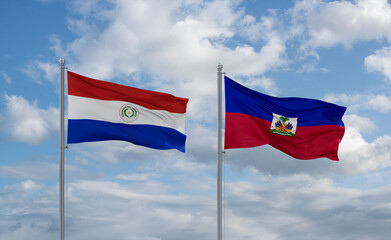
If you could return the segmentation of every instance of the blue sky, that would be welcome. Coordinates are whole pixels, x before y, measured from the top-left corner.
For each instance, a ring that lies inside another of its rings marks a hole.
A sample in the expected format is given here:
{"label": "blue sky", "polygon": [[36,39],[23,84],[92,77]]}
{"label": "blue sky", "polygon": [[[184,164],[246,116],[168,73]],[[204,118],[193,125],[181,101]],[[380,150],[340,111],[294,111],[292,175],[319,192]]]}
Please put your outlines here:
{"label": "blue sky", "polygon": [[124,142],[109,142],[74,144],[66,151],[67,167],[67,239],[136,239],[140,240],[175,239],[213,239],[217,237],[216,208],[216,122],[217,114],[216,63],[221,62],[227,75],[248,87],[275,96],[291,96],[321,99],[348,107],[344,119],[346,131],[339,150],[340,162],[321,159],[306,161],[296,160],[268,146],[228,151],[224,154],[225,190],[224,220],[225,239],[268,239],[272,240],[335,239],[386,239],[391,233],[389,226],[391,219],[391,137],[389,119],[391,107],[391,2],[384,0],[324,1],[320,0],[248,1],[233,0],[219,1],[184,0],[164,1],[89,0],[85,1],[42,0],[0,1],[0,239],[57,239],[59,235],[59,202],[58,185],[59,149],[59,58],[65,58],[68,70],[90,77],[146,89],[166,92],[189,99],[186,126],[187,141],[185,154],[175,150],[161,151],[140,147]]}

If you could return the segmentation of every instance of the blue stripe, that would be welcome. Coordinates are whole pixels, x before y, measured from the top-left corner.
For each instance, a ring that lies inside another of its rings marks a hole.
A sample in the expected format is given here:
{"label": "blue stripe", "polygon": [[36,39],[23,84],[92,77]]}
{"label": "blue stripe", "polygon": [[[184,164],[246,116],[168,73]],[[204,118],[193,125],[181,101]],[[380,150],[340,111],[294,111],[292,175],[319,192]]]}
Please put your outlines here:
{"label": "blue stripe", "polygon": [[186,135],[174,129],[170,128],[151,125],[132,125],[94,120],[78,119],[68,119],[68,144],[75,143],[100,141],[113,140],[119,140],[131,142],[131,143],[151,148],[164,150],[167,149],[176,149],[185,153],[185,147]]}
{"label": "blue stripe", "polygon": [[318,100],[302,98],[279,98],[266,95],[247,88],[239,84],[227,77],[225,77],[225,86],[226,112],[241,113],[261,118],[268,121],[272,121],[273,117],[272,112],[287,117],[298,118],[298,126],[309,126],[332,125],[338,125],[343,126],[342,117],[346,110],[346,107],[344,107]]}

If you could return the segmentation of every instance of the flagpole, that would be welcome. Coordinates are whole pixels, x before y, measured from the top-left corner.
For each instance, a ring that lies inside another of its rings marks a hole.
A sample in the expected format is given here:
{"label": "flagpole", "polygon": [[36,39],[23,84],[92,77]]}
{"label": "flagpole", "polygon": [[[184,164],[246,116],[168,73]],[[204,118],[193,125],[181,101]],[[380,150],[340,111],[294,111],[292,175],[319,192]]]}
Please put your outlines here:
{"label": "flagpole", "polygon": [[222,240],[222,71],[223,65],[220,63],[217,64],[218,90],[218,158],[217,163],[218,167],[217,176],[217,182],[218,188],[217,186],[218,191],[217,195],[218,207],[218,240]]}
{"label": "flagpole", "polygon": [[60,239],[63,240],[65,235],[64,232],[65,219],[64,212],[64,147],[65,149],[64,142],[64,81],[65,59],[61,58],[59,59],[60,67],[60,175],[60,229]]}

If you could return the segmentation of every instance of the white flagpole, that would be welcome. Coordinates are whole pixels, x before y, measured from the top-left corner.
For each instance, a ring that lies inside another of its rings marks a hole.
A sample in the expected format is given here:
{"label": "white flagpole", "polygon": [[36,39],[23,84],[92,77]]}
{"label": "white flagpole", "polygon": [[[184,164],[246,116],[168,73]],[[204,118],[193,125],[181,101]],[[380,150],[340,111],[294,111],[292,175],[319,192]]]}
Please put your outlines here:
{"label": "white flagpole", "polygon": [[61,58],[59,59],[60,67],[60,121],[60,175],[60,229],[60,239],[63,240],[65,235],[64,232],[65,219],[64,212],[64,147],[65,149],[64,142],[64,81],[65,59]]}
{"label": "white flagpole", "polygon": [[222,240],[222,71],[223,65],[220,63],[217,64],[218,88],[218,158],[217,163],[218,167],[217,176],[218,194],[217,192],[218,198],[217,197],[218,204],[218,240]]}

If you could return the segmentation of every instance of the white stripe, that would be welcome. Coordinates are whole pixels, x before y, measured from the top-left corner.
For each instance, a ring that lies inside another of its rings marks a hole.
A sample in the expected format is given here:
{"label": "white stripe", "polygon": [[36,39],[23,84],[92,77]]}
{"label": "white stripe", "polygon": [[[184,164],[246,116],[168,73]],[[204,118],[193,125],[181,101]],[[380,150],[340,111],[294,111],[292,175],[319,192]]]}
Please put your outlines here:
{"label": "white stripe", "polygon": [[[163,110],[152,110],[136,104],[122,101],[116,101],[100,100],[70,95],[68,97],[68,119],[88,119],[105,121],[114,123],[135,124],[139,125],[141,124],[162,126],[172,128],[184,133],[185,121],[185,113],[182,114],[178,113],[173,113]],[[127,105],[126,104],[131,105],[138,109],[139,115],[135,121],[131,122],[126,122],[120,118],[120,110],[122,106]]]}

